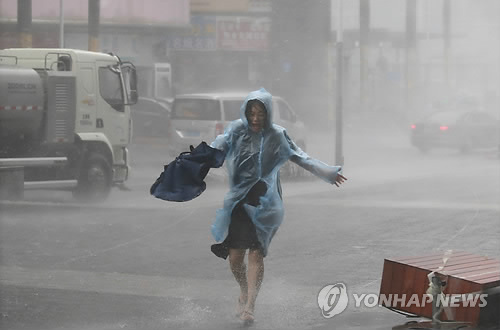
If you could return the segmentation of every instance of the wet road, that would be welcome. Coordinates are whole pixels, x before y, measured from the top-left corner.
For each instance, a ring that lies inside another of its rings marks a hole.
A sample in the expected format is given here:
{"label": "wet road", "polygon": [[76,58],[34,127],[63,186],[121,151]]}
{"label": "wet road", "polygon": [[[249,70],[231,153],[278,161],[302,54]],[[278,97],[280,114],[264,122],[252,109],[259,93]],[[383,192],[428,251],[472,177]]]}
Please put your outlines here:
{"label": "wet road", "polygon": [[[217,172],[210,177],[207,191],[194,201],[187,203],[168,203],[148,197],[148,188],[161,168],[161,159],[148,156],[151,151],[139,147],[135,152],[135,170],[128,185],[131,191],[114,191],[107,202],[93,205],[77,204],[64,192],[27,192],[25,202],[2,202],[0,220],[1,259],[0,270],[0,324],[2,329],[233,329],[242,327],[234,315],[238,289],[226,262],[212,255],[209,249],[212,239],[208,231],[216,209],[221,206],[226,187]],[[347,148],[345,174],[350,180],[340,189],[313,178],[284,182],[285,222],[274,239],[265,262],[265,279],[257,304],[255,329],[390,329],[407,321],[404,317],[380,307],[354,307],[352,301],[343,313],[330,319],[323,318],[317,304],[317,294],[326,284],[345,283],[351,293],[378,293],[384,258],[425,254],[450,249],[497,257],[500,249],[500,209],[499,160],[495,152],[489,151],[462,155],[454,151],[435,152],[423,157],[404,140],[393,140],[379,135],[376,143],[368,137],[365,141],[353,137],[345,142],[357,147]],[[329,161],[320,144],[325,138],[319,135],[308,150],[311,155]]]}

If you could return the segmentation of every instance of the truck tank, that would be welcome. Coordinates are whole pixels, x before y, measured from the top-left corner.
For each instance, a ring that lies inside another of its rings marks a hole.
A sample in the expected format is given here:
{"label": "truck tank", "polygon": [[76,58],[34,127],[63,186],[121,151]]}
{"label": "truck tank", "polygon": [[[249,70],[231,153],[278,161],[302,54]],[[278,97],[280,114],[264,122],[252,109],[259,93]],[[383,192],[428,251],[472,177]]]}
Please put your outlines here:
{"label": "truck tank", "polygon": [[0,65],[0,146],[4,146],[7,144],[39,137],[42,127],[42,120],[44,115],[45,95],[42,79],[36,71],[32,69],[5,65]]}

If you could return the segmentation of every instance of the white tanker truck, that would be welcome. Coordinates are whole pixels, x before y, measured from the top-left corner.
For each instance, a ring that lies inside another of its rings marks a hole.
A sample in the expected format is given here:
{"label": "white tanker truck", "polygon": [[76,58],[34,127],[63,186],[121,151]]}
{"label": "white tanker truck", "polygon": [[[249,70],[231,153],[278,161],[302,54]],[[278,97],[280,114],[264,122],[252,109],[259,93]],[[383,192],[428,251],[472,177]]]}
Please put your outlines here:
{"label": "white tanker truck", "polygon": [[[128,178],[129,166],[127,146],[131,138],[131,119],[129,106],[137,101],[136,77],[135,68],[131,63],[123,63],[116,55],[69,49],[43,49],[23,48],[0,50],[0,198],[16,199],[28,188],[57,189],[71,189],[75,197],[86,200],[101,200],[107,196],[112,186],[125,182]],[[17,184],[22,183],[22,189],[12,189]]]}

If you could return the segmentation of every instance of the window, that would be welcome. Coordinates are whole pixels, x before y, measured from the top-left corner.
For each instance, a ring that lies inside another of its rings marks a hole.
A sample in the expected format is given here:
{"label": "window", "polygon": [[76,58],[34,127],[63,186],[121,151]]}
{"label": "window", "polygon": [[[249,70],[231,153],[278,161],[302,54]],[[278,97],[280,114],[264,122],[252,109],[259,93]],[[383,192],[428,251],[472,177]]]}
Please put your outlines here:
{"label": "window", "polygon": [[156,77],[155,86],[156,91],[155,93],[155,97],[160,98],[171,98],[174,96],[173,93],[171,81],[171,71],[170,64],[161,63],[157,63],[155,66]]}
{"label": "window", "polygon": [[495,122],[494,118],[492,118],[488,115],[480,113],[470,113],[468,119],[469,123],[475,124],[479,124],[483,125],[485,124],[494,123]]}
{"label": "window", "polygon": [[169,112],[168,108],[153,100],[144,98],[139,98],[139,99],[138,103],[132,106],[132,109],[137,112],[141,113],[145,113],[157,115],[168,116]]}
{"label": "window", "polygon": [[58,71],[71,71],[72,69],[71,61],[71,57],[67,55],[61,55],[63,56],[58,56],[58,60],[57,65]]}
{"label": "window", "polygon": [[153,137],[168,138],[169,122],[169,118],[168,109],[164,107],[160,104],[152,100],[140,98],[137,104],[132,107],[132,113],[134,136],[139,138],[144,137]]}
{"label": "window", "polygon": [[172,87],[170,81],[169,77],[165,75],[158,75],[157,78],[156,85],[157,95],[155,95],[159,98],[169,98],[173,97]]}
{"label": "window", "polygon": [[218,101],[214,100],[194,99],[177,99],[174,104],[172,115],[172,119],[199,120],[221,120],[221,114]]}
{"label": "window", "polygon": [[83,77],[81,86],[86,94],[94,94],[94,73],[93,68],[89,67],[81,67],[80,70],[82,77]]}
{"label": "window", "polygon": [[429,121],[430,123],[442,125],[447,125],[455,123],[459,120],[462,115],[463,117],[463,113],[457,112],[439,112],[430,116]]}
{"label": "window", "polygon": [[280,100],[277,101],[278,105],[279,113],[281,119],[285,121],[294,122],[295,122],[295,117],[291,111],[288,106],[284,101]]}
{"label": "window", "polygon": [[137,75],[138,81],[137,85],[138,89],[138,94],[141,96],[152,97],[153,95],[153,71],[150,69],[143,67],[139,67],[137,69],[138,71]]}
{"label": "window", "polygon": [[235,120],[240,119],[240,109],[243,102],[243,100],[227,100],[223,102],[224,104],[225,121],[231,121]]}
{"label": "window", "polygon": [[120,76],[119,72],[113,70],[109,67],[99,67],[99,85],[100,93],[103,99],[112,107],[116,110],[123,112],[124,110],[124,98]]}

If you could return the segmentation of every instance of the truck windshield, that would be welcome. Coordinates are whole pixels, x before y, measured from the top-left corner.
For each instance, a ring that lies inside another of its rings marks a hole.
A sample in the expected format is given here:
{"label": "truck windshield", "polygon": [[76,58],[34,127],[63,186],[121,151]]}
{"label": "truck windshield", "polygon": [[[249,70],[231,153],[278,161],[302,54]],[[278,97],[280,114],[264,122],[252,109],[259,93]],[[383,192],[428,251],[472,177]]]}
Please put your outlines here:
{"label": "truck windshield", "polygon": [[123,112],[124,110],[124,98],[122,86],[119,72],[115,72],[108,67],[99,67],[99,85],[100,93],[104,100],[112,107],[116,110]]}

